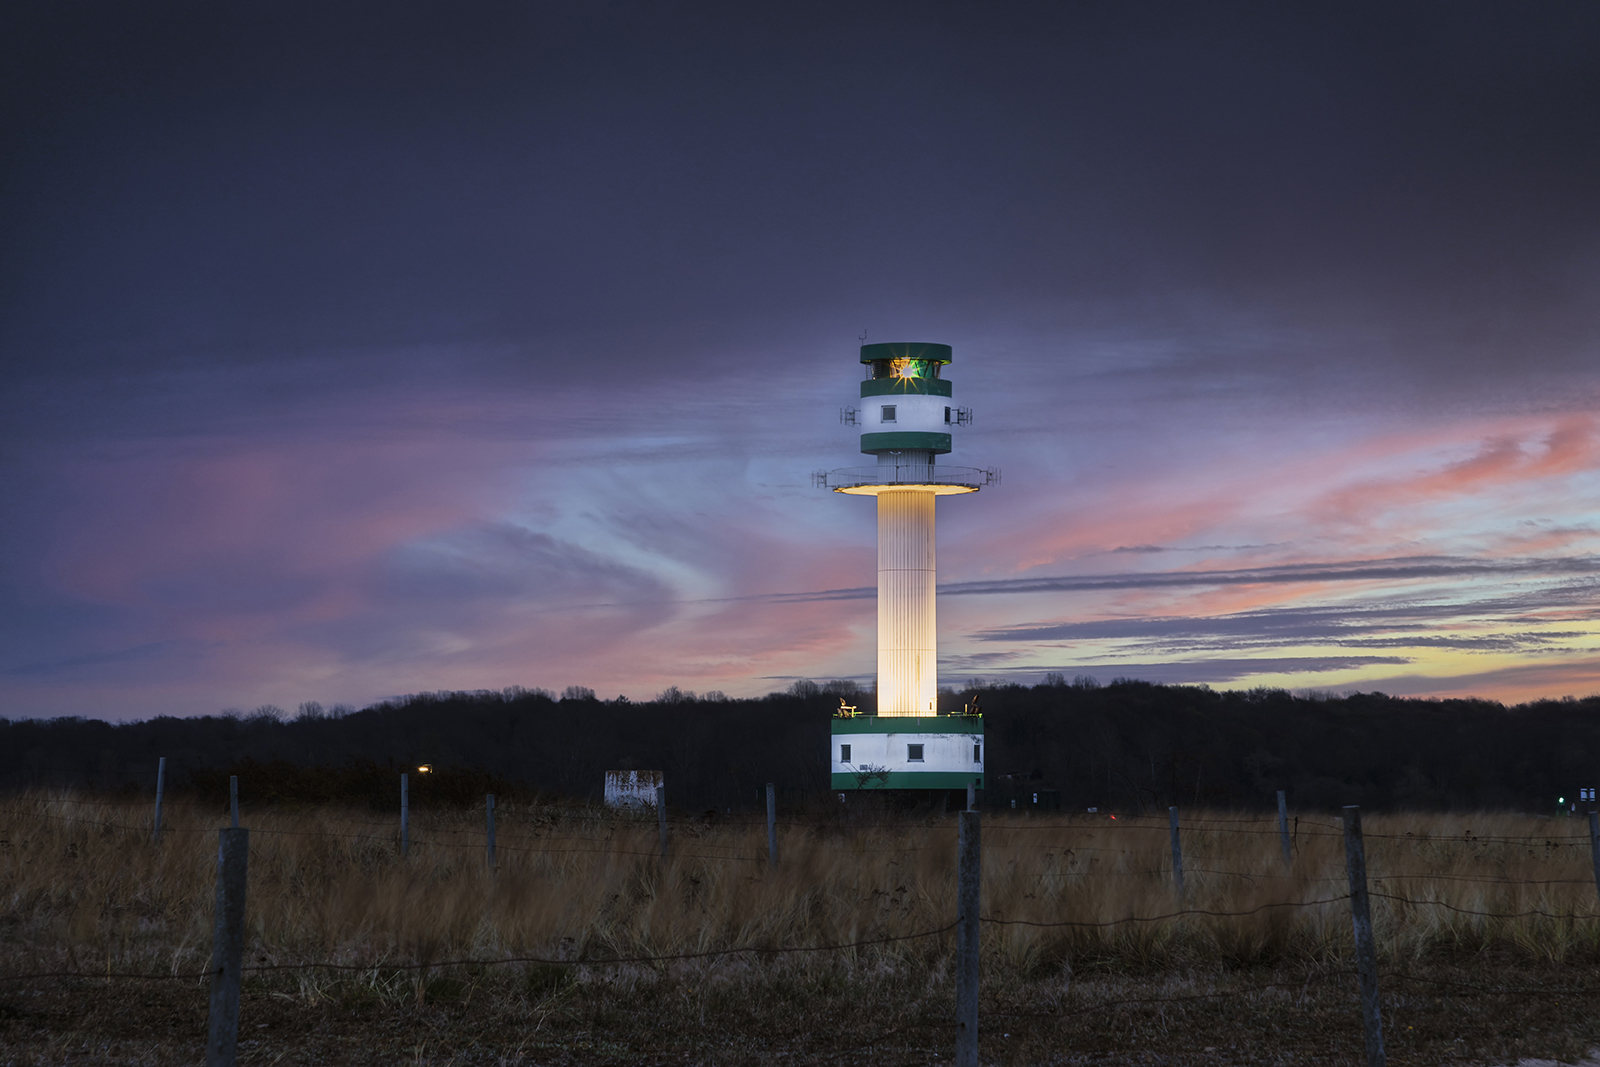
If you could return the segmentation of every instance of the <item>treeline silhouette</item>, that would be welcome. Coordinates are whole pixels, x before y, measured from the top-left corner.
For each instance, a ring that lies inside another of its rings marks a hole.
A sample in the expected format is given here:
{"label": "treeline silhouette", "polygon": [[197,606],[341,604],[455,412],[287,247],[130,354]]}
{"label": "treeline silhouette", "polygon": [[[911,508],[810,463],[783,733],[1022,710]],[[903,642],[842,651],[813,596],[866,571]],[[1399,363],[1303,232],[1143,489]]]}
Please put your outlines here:
{"label": "treeline silhouette", "polygon": [[[0,720],[0,789],[75,787],[136,794],[153,790],[158,756],[167,756],[169,791],[225,799],[229,774],[239,774],[244,803],[355,802],[386,809],[397,804],[397,773],[409,770],[417,805],[477,803],[483,795],[599,800],[606,769],[661,769],[674,808],[754,809],[766,781],[779,783],[787,803],[827,802],[829,787],[829,718],[843,698],[868,710],[873,699],[847,682],[798,682],[786,693],[736,700],[669,689],[652,702],[601,701],[586,689],[423,693],[356,711],[303,704],[295,716],[269,706],[253,712],[113,724],[89,718]],[[1600,777],[1600,697],[1540,701],[1509,707],[1485,699],[1421,700],[1367,692],[1321,699],[1274,689],[1227,691],[1120,680],[1107,685],[1052,675],[1037,686],[972,684],[941,696],[943,714],[980,702],[987,731],[985,803],[1028,806],[1041,793],[1068,810],[1150,811],[1170,805],[1264,809],[1283,788],[1301,811],[1358,803],[1368,808],[1435,810],[1491,809],[1549,812]]]}

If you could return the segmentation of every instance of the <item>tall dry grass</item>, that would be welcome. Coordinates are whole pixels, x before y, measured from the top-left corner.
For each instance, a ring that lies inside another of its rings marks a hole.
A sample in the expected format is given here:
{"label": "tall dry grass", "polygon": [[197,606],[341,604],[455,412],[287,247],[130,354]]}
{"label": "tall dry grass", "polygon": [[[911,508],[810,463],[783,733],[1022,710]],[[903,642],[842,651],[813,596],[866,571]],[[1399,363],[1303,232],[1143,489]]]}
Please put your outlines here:
{"label": "tall dry grass", "polygon": [[[779,868],[768,868],[764,823],[676,821],[669,863],[657,860],[657,825],[593,810],[507,806],[497,811],[498,870],[486,870],[482,812],[414,812],[410,857],[398,856],[396,823],[357,810],[245,811],[241,822],[251,829],[248,964],[340,963],[381,969],[464,958],[540,957],[576,961],[701,953],[730,948],[799,949],[908,938],[835,952],[732,955],[697,964],[726,975],[812,975],[891,968],[944,972],[953,936],[909,937],[949,926],[954,918],[955,819],[872,817],[782,824]],[[1166,820],[1064,815],[984,818],[984,896],[984,926],[984,967],[996,977],[1029,978],[1103,968],[1341,961],[1351,953],[1343,842],[1336,817],[1300,816],[1292,870],[1283,868],[1274,821],[1217,813],[1185,818],[1186,900],[1175,902]],[[218,812],[169,805],[163,841],[150,843],[149,807],[70,794],[36,794],[0,799],[0,971],[195,972],[209,960]],[[1369,816],[1365,828],[1374,914],[1380,950],[1391,964],[1492,951],[1543,960],[1600,959],[1600,927],[1586,827],[1582,821],[1479,814]],[[296,977],[308,996],[337,978],[307,970]]]}

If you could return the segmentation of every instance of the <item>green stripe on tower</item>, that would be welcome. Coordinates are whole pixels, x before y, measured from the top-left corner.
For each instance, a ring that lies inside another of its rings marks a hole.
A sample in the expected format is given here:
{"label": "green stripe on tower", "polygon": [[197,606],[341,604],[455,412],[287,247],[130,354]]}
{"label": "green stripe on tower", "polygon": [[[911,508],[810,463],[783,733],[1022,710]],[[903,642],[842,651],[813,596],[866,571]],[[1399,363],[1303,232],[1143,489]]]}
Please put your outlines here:
{"label": "green stripe on tower", "polygon": [[909,359],[937,362],[943,364],[952,363],[953,351],[950,345],[918,342],[897,342],[862,345],[860,351],[860,362],[868,363],[880,360]]}
{"label": "green stripe on tower", "polygon": [[864,433],[860,436],[860,451],[864,453],[874,453],[879,451],[922,450],[945,454],[952,450],[952,435],[948,433],[905,431]]}
{"label": "green stripe on tower", "polygon": [[865,398],[888,395],[910,394],[931,395],[952,397],[952,383],[944,379],[916,378],[899,378],[891,377],[862,380],[860,388],[860,397]]}

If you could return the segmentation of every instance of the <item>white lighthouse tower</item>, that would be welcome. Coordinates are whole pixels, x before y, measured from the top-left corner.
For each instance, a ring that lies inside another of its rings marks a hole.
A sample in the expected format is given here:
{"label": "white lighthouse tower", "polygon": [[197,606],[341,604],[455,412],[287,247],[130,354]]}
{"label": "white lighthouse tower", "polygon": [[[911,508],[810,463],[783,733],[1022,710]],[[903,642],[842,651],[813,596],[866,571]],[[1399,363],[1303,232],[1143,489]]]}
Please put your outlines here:
{"label": "white lighthouse tower", "polygon": [[935,501],[940,496],[972,493],[998,480],[995,471],[938,464],[936,458],[951,452],[953,429],[970,421],[969,411],[953,406],[951,382],[941,374],[952,361],[951,346],[926,343],[889,343],[862,346],[859,356],[867,375],[860,385],[861,406],[844,410],[845,422],[861,426],[860,452],[876,457],[875,465],[834,470],[818,476],[818,484],[837,492],[878,498],[878,676],[875,714],[856,714],[845,708],[833,722],[832,782],[834,789],[963,789],[970,783],[982,788],[983,723],[977,714],[940,715],[937,704]]}

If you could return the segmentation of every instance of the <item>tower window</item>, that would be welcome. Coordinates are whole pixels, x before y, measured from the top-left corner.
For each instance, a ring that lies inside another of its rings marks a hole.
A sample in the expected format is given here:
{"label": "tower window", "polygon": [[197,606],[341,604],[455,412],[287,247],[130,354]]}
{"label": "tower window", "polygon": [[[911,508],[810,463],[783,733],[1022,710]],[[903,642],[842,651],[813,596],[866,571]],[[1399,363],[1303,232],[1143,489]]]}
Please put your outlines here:
{"label": "tower window", "polygon": [[907,749],[907,756],[908,762],[924,762],[923,754],[924,748],[924,744],[908,744]]}
{"label": "tower window", "polygon": [[881,421],[887,423],[896,422],[896,405],[884,405],[881,409]]}
{"label": "tower window", "polygon": [[840,758],[841,762],[847,763],[851,762],[851,745],[847,744],[841,744],[840,749]]}
{"label": "tower window", "polygon": [[981,761],[981,743],[974,743],[973,750],[973,761],[976,763]]}
{"label": "tower window", "polygon": [[944,409],[944,422],[948,425],[951,421],[951,408],[947,406]]}

